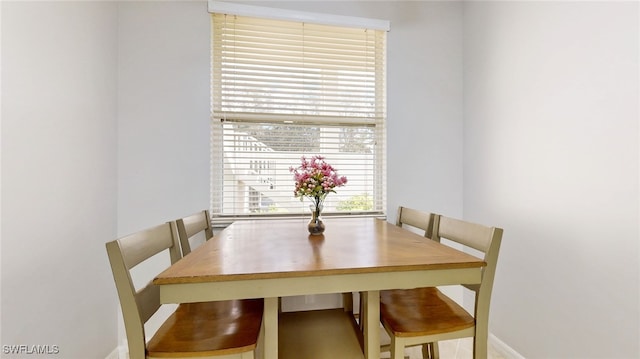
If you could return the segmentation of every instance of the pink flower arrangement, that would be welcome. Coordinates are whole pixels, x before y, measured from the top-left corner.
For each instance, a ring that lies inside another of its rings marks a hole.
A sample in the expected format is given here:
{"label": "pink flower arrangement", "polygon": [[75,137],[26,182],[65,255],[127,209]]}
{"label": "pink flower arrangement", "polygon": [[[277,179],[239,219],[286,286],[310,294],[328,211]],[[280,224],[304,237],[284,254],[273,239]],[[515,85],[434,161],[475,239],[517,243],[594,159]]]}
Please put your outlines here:
{"label": "pink flower arrangement", "polygon": [[301,159],[301,164],[298,168],[291,167],[290,170],[294,175],[295,185],[294,195],[301,198],[308,197],[314,201],[315,207],[315,211],[319,214],[322,202],[329,193],[336,191],[333,188],[343,186],[348,182],[346,176],[339,176],[334,168],[330,164],[326,163],[323,156],[317,155],[308,160],[304,155]]}

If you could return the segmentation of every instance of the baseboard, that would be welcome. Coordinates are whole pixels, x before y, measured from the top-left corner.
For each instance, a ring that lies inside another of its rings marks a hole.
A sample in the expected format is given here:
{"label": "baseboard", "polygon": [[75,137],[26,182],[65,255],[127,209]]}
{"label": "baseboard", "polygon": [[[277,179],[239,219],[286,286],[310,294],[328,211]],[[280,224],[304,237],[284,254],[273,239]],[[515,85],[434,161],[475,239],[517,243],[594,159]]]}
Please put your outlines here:
{"label": "baseboard", "polygon": [[104,359],[120,359],[119,352],[119,348],[117,347]]}
{"label": "baseboard", "polygon": [[513,359],[525,359],[525,357],[523,356],[494,335],[489,333],[488,341],[493,347],[497,352],[506,358]]}
{"label": "baseboard", "polygon": [[[493,347],[500,354],[506,358],[513,359],[527,359],[505,343],[492,334],[489,334],[488,338],[489,342]],[[128,359],[127,350],[126,346],[118,346],[104,359]]]}
{"label": "baseboard", "polygon": [[104,359],[128,359],[128,357],[127,348],[123,346],[118,346]]}

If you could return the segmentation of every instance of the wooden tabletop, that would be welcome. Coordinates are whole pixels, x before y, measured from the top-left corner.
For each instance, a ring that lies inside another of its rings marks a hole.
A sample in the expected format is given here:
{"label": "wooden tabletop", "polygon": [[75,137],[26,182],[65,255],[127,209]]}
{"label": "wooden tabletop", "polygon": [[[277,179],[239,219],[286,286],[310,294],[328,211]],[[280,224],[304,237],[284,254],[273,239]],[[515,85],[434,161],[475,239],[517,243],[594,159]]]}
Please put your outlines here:
{"label": "wooden tabletop", "polygon": [[197,283],[231,281],[254,279],[283,278],[345,274],[465,268],[479,268],[485,265],[482,260],[430,240],[382,220],[370,218],[326,218],[326,230],[323,236],[312,236],[307,233],[306,219],[237,221],[163,272],[154,280],[155,284]]}

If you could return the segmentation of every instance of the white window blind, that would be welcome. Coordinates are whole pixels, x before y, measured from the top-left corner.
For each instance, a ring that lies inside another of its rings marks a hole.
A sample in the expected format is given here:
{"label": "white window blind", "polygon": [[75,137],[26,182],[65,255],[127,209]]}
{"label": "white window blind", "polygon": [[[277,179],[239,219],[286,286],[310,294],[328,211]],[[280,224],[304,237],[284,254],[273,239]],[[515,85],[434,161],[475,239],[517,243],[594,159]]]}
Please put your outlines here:
{"label": "white window blind", "polygon": [[227,217],[308,215],[310,202],[294,198],[294,180],[289,168],[299,166],[301,156],[321,155],[349,182],[325,199],[323,214],[380,214],[384,212],[386,192],[385,186],[386,54],[386,31],[333,26],[294,21],[287,21],[213,13],[212,18],[212,103],[211,210],[214,220]]}

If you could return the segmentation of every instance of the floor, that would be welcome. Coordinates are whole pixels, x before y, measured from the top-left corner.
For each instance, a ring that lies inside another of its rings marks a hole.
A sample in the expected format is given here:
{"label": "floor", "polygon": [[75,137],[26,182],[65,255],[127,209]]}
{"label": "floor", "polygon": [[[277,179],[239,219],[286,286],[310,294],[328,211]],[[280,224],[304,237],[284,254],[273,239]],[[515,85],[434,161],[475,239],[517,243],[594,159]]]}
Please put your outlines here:
{"label": "floor", "polygon": [[[443,341],[439,342],[440,359],[473,359],[472,350],[472,338],[465,338],[463,339]],[[406,354],[405,359],[423,359],[420,346],[409,348],[407,348],[405,352]],[[488,352],[488,359],[510,359],[502,355],[489,343]],[[389,352],[381,353],[381,359],[389,358]],[[123,359],[129,359],[128,353],[121,353],[120,358]]]}
{"label": "floor", "polygon": [[[438,342],[438,344],[440,359],[473,359],[473,338],[464,338],[460,339],[443,341]],[[423,359],[422,355],[421,346],[416,346],[405,349],[405,359]],[[508,357],[502,354],[489,342],[487,355],[488,359],[509,359]],[[380,339],[381,345],[388,345],[390,342],[390,338],[384,329],[380,325]],[[389,358],[390,354],[384,351],[381,355],[381,359]]]}
{"label": "floor", "polygon": [[[469,359],[473,358],[472,352],[473,340],[472,338],[466,338],[462,339],[443,341],[439,342],[439,351],[441,359]],[[422,359],[421,346],[417,346],[415,347],[409,348],[405,351],[406,355],[405,358],[414,359]],[[509,359],[502,355],[489,343],[488,354],[488,359]],[[389,353],[382,353],[380,358],[389,358]]]}
{"label": "floor", "polygon": [[[443,341],[439,342],[439,351],[441,359],[472,359],[473,357],[472,353],[473,339],[471,338],[466,338],[462,339]],[[420,346],[407,348],[405,352],[405,359],[423,359]],[[488,347],[488,359],[509,359],[507,356],[503,355],[489,342]],[[380,338],[381,344],[388,344],[390,340],[385,330],[380,325]],[[158,326],[154,327],[145,325],[145,329],[150,333],[154,333]],[[389,358],[389,352],[383,352],[380,359]],[[121,359],[129,359],[128,353],[122,356],[123,352],[120,356]],[[173,310],[167,310],[167,316],[171,311]],[[156,324],[159,326],[160,321]],[[146,323],[150,325],[154,323]]]}
{"label": "floor", "polygon": [[[466,339],[452,340],[439,342],[440,358],[443,359],[472,359],[472,338],[464,338]],[[418,345],[418,347],[407,348],[405,359],[422,359],[421,349]],[[501,355],[489,343],[488,354],[488,359],[510,359]],[[128,353],[120,353],[120,359],[129,359]],[[389,358],[389,353],[381,353],[381,359]]]}

